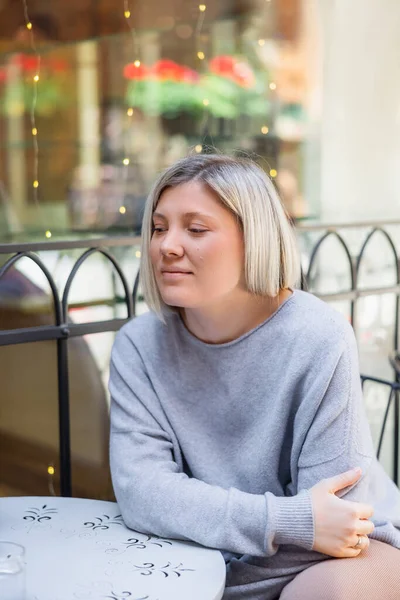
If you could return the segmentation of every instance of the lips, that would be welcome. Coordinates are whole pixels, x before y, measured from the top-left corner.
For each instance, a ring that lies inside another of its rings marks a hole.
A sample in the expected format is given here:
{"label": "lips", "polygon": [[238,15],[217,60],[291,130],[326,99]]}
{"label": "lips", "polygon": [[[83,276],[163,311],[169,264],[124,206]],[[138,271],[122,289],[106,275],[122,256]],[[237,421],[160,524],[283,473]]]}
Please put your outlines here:
{"label": "lips", "polygon": [[175,268],[172,268],[168,269],[161,269],[161,273],[164,274],[192,274],[192,272],[186,270]]}

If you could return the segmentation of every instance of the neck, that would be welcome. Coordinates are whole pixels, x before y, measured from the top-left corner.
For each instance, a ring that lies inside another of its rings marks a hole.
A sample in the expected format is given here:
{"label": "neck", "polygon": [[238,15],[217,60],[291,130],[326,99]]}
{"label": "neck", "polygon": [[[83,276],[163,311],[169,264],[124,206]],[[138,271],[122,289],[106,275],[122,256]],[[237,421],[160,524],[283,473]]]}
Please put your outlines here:
{"label": "neck", "polygon": [[226,301],[219,306],[215,305],[201,308],[181,309],[181,316],[188,330],[196,337],[205,343],[220,344],[235,340],[265,321],[277,310],[284,300],[291,295],[292,291],[286,289],[280,291],[276,297],[261,297],[252,295],[247,292],[229,301],[228,307]]}

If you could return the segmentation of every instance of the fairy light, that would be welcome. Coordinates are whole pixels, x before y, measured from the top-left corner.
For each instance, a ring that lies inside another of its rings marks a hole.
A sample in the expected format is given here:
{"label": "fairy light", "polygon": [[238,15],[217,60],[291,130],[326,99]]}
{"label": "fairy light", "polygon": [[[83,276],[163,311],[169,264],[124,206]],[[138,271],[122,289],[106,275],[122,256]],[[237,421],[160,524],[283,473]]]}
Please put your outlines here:
{"label": "fairy light", "polygon": [[[141,58],[138,35],[133,23],[135,19],[131,19],[131,12],[129,2],[129,0],[123,0],[123,5],[125,20],[131,36],[133,56],[132,57],[132,61],[135,68],[139,68],[142,64],[140,58]],[[122,174],[122,181],[119,204],[120,203],[118,210],[121,215],[126,214],[127,210],[124,203],[127,193],[128,180],[129,174],[129,169],[123,169]],[[128,144],[131,138],[130,123],[126,123],[124,127],[122,138],[122,142],[124,149],[125,157],[122,161],[122,164],[126,167],[130,164],[130,160],[127,155],[130,153],[130,147]],[[132,117],[134,114],[134,110],[132,106],[127,108],[127,117]]]}
{"label": "fairy light", "polygon": [[259,39],[258,41],[258,45],[262,47],[263,46],[265,45],[265,39]]}
{"label": "fairy light", "polygon": [[277,170],[275,169],[271,169],[269,173],[272,178],[275,178],[277,175]]}
{"label": "fairy light", "polygon": [[[206,42],[207,37],[202,37],[202,30],[204,22],[207,5],[202,3],[198,5],[199,11],[194,33],[196,57],[200,61],[205,61],[207,55],[208,57],[208,48]],[[201,134],[200,139],[204,140],[207,134],[210,117],[210,110],[207,109],[210,103],[208,98],[203,98],[202,103],[205,108],[200,125]],[[200,154],[203,149],[202,144],[197,144],[194,149],[196,153]]]}
{"label": "fairy light", "polygon": [[23,8],[26,27],[29,32],[30,44],[31,48],[35,55],[37,60],[36,72],[33,78],[33,95],[30,113],[30,115],[33,149],[33,193],[34,201],[37,207],[40,208],[38,195],[39,179],[39,158],[38,131],[36,125],[36,109],[38,93],[38,84],[40,77],[41,56],[38,51],[35,43],[33,23],[29,17],[29,13],[27,4],[27,0],[23,0]]}
{"label": "fairy light", "polygon": [[55,470],[54,466],[50,464],[47,468],[48,478],[48,487],[51,495],[53,496],[57,495],[55,494],[54,483],[54,478]]}
{"label": "fairy light", "polygon": [[276,88],[277,87],[275,82],[271,82],[269,85],[269,87],[271,90],[275,90]]}
{"label": "fairy light", "polygon": [[[52,237],[52,234],[50,230],[47,230],[45,233],[45,237],[49,239]],[[53,467],[48,467],[51,468]],[[53,471],[54,473],[54,468]],[[51,472],[50,474],[52,474]]]}
{"label": "fairy light", "polygon": [[268,135],[269,129],[267,126],[263,126],[262,128],[261,126],[261,130],[262,134],[266,135],[267,133]]}
{"label": "fairy light", "polygon": [[141,258],[141,250],[140,252],[139,250],[135,252],[136,259],[137,258]]}

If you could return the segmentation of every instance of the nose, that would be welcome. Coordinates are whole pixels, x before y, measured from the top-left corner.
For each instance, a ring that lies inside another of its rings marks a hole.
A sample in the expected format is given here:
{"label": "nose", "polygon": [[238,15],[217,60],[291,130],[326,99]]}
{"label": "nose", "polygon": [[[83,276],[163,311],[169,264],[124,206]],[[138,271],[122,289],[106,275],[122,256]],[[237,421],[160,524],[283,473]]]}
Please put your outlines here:
{"label": "nose", "polygon": [[160,244],[160,248],[162,255],[166,257],[171,256],[183,256],[184,250],[180,239],[178,233],[173,231],[170,228],[163,236],[162,240]]}

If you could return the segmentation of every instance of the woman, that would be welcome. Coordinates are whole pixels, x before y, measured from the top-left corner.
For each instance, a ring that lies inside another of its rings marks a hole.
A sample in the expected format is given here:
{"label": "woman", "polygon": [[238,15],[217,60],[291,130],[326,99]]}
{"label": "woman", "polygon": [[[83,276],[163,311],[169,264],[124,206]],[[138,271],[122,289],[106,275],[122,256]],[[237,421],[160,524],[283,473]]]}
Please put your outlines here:
{"label": "woman", "polygon": [[[214,154],[184,158],[161,174],[148,198],[143,222],[141,275],[144,294],[151,312],[131,321],[117,335],[111,361],[111,468],[115,493],[126,524],[137,531],[197,542],[222,551],[228,568],[224,599],[285,600],[384,598],[400,598],[400,518],[400,493],[376,460],[368,426],[363,409],[355,339],[351,327],[341,315],[310,294],[295,289],[301,271],[294,236],[271,181],[253,162]],[[332,557],[354,560],[323,560]]]}

